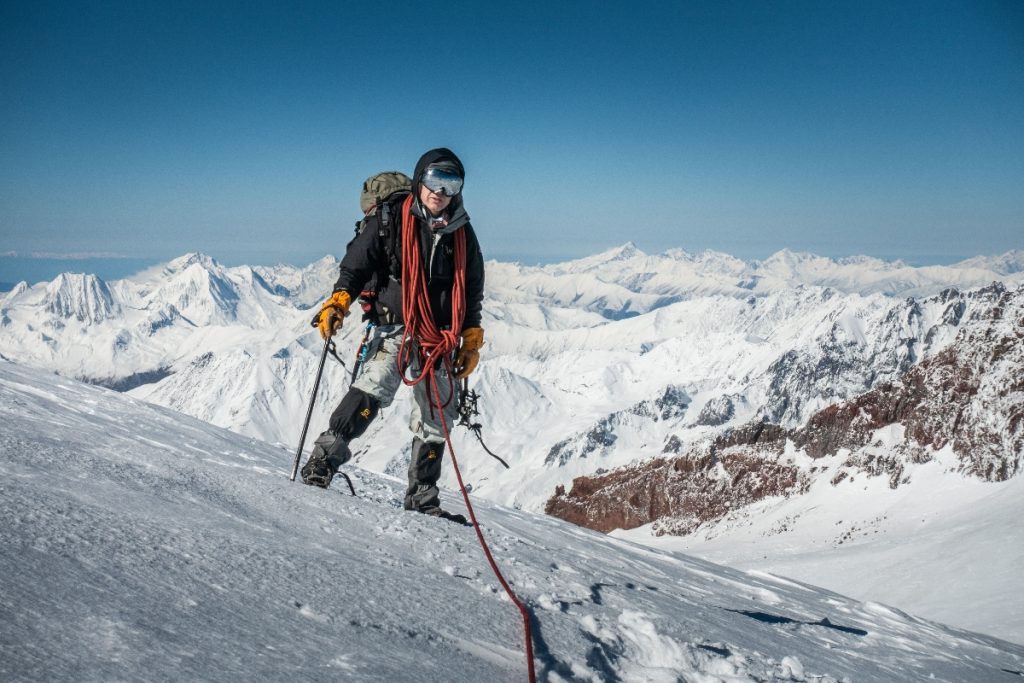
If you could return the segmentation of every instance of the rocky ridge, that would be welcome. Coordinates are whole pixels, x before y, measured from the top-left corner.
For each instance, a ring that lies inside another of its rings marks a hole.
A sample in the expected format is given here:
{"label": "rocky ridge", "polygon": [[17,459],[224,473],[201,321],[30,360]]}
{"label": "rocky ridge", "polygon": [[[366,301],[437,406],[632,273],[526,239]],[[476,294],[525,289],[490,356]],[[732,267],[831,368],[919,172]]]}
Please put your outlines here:
{"label": "rocky ridge", "polygon": [[[942,319],[961,326],[951,344],[910,368],[896,380],[883,382],[870,391],[815,412],[801,427],[789,428],[760,419],[730,430],[678,456],[658,458],[596,476],[577,477],[568,491],[560,485],[544,507],[547,513],[600,531],[654,524],[654,533],[686,535],[702,524],[724,517],[729,511],[772,496],[796,496],[807,490],[815,477],[830,476],[834,486],[856,471],[887,478],[892,489],[908,482],[908,464],[928,462],[940,448],[952,447],[960,472],[987,481],[1003,481],[1020,473],[1024,462],[1024,288],[1010,290],[999,283],[964,295],[950,291],[939,296],[948,304]],[[879,429],[900,427],[903,437],[893,448],[878,441]],[[838,472],[815,464],[824,458],[838,455],[844,458]],[[680,440],[671,438],[665,443],[665,453],[679,452]]]}

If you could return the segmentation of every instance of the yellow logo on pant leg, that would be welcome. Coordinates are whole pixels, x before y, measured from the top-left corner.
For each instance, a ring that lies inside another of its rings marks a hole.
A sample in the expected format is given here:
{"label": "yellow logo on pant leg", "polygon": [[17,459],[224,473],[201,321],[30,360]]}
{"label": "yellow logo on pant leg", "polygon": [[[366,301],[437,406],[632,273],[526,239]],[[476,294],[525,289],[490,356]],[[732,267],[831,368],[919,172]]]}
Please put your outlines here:
{"label": "yellow logo on pant leg", "polygon": [[431,449],[428,453],[427,458],[430,460],[436,459],[437,455],[435,450]]}
{"label": "yellow logo on pant leg", "polygon": [[369,408],[364,408],[360,413],[361,416],[365,418],[369,418],[371,412]]}

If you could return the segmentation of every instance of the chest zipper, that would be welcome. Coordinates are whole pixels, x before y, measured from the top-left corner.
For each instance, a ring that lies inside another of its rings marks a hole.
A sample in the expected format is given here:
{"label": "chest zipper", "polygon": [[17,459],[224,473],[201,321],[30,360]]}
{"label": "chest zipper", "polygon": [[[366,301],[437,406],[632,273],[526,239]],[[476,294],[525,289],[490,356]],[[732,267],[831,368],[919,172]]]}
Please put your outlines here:
{"label": "chest zipper", "polygon": [[437,250],[437,248],[442,237],[441,233],[433,233],[433,242],[431,248],[430,256],[428,264],[428,281],[432,279],[433,271],[433,263]]}

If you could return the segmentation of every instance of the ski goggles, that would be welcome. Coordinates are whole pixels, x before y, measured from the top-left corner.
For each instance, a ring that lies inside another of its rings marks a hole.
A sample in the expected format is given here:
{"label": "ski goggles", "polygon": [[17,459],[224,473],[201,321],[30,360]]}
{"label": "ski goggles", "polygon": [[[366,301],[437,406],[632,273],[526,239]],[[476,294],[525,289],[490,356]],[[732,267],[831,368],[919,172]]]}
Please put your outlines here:
{"label": "ski goggles", "polygon": [[461,191],[464,182],[463,178],[451,172],[434,167],[428,167],[424,173],[421,182],[426,187],[433,193],[440,194],[450,197],[457,195]]}

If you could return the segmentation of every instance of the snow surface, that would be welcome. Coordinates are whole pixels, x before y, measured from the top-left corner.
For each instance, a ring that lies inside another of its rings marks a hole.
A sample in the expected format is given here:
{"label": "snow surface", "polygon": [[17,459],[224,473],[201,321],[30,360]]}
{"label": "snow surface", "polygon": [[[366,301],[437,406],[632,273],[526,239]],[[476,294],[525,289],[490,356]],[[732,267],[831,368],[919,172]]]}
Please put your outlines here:
{"label": "snow surface", "polygon": [[909,482],[891,490],[887,478],[858,473],[834,486],[829,481],[842,469],[843,456],[814,461],[814,465],[825,470],[804,496],[772,499],[735,511],[723,520],[705,525],[688,537],[651,536],[650,525],[628,531],[615,531],[614,535],[663,549],[685,552],[734,567],[784,576],[826,587],[862,599],[882,601],[935,620],[1024,643],[1024,600],[1020,593],[1020,569],[1024,563],[1024,478],[1018,476],[1002,483],[984,482],[956,473],[957,458],[946,447],[932,462],[909,466],[905,474]]}
{"label": "snow surface", "polygon": [[[353,468],[358,497],[288,482],[291,453],[127,396],[0,360],[0,677],[4,680],[443,680],[447,681],[524,680],[520,617],[488,571],[471,529],[400,510],[401,481]],[[651,549],[478,499],[474,502],[499,564],[532,611],[539,678],[548,681],[1015,681],[1024,669],[1024,647],[924,620],[878,603],[865,603],[761,572],[745,573],[679,554]],[[456,492],[445,491],[447,507],[460,510]]]}

